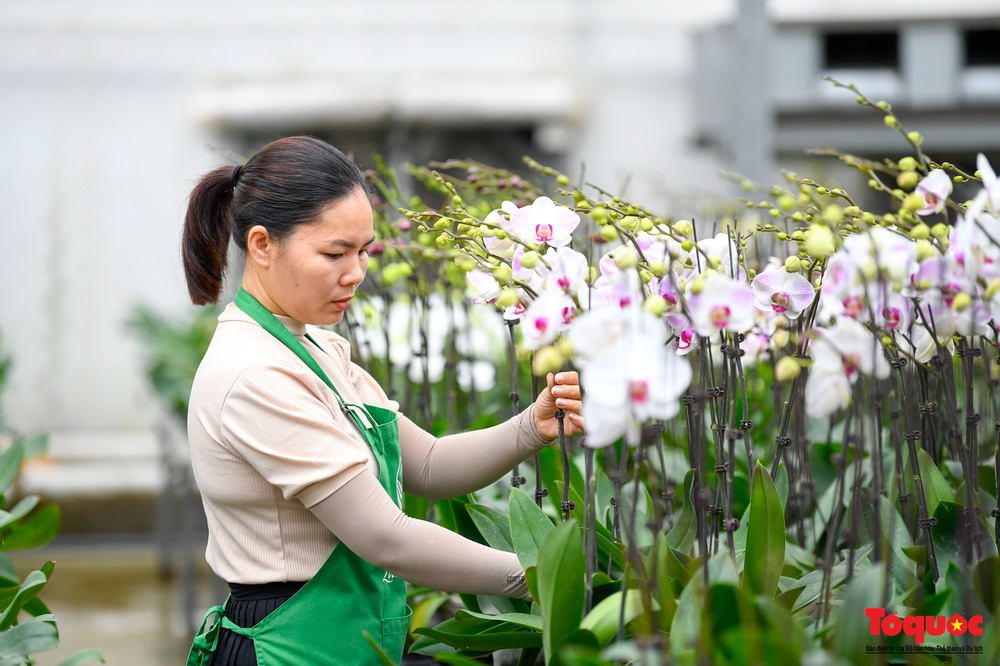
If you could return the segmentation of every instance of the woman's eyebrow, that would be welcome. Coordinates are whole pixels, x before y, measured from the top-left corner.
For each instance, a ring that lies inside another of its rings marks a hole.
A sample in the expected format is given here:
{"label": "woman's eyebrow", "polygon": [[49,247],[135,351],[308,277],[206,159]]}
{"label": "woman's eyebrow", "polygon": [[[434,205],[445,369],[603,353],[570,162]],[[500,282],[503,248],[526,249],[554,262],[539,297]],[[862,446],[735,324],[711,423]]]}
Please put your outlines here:
{"label": "woman's eyebrow", "polygon": [[[350,241],[341,239],[331,239],[326,241],[327,244],[336,245],[349,248],[354,247],[354,243]],[[370,239],[361,245],[362,247],[373,244],[375,240],[374,234]]]}

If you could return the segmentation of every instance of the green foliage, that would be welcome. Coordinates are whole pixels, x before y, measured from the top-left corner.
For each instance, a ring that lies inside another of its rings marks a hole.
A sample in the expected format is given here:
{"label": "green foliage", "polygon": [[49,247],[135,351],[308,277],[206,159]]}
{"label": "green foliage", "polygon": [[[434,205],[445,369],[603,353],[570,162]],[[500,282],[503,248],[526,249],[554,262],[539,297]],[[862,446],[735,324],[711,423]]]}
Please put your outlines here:
{"label": "green foliage", "polygon": [[[40,569],[30,572],[22,581],[18,576],[9,557],[4,553],[0,553],[0,666],[18,666],[32,663],[31,655],[57,647],[59,641],[55,618],[37,595],[51,580],[55,562],[47,562]],[[58,505],[42,502],[34,495],[21,498],[10,510],[6,510],[6,500],[16,480],[27,450],[36,451],[44,439],[19,436],[0,455],[0,510],[0,550],[6,551],[39,547],[47,543],[57,534],[61,521]],[[62,662],[59,666],[70,666],[104,660],[102,656],[94,650],[84,650]]]}
{"label": "green foliage", "polygon": [[544,625],[543,645],[547,662],[556,654],[564,642],[579,629],[584,609],[584,582],[585,564],[580,529],[574,520],[561,525],[547,534],[538,555],[538,601],[541,606]]}
{"label": "green foliage", "polygon": [[754,469],[743,580],[743,587],[751,593],[772,597],[777,589],[785,558],[785,533],[784,510],[776,487],[759,461]]}
{"label": "green foliage", "polygon": [[172,317],[158,313],[143,305],[135,307],[126,325],[140,340],[145,358],[146,376],[167,410],[182,418],[186,417],[191,388],[196,371],[209,345],[217,323],[218,311],[212,307],[199,308],[182,317]]}
{"label": "green foliage", "polygon": [[[6,352],[1,343],[0,345],[0,433],[6,432],[7,428],[3,406],[3,395],[9,381],[11,369],[13,364],[12,357]],[[0,343],[2,342],[2,337],[0,337]]]}

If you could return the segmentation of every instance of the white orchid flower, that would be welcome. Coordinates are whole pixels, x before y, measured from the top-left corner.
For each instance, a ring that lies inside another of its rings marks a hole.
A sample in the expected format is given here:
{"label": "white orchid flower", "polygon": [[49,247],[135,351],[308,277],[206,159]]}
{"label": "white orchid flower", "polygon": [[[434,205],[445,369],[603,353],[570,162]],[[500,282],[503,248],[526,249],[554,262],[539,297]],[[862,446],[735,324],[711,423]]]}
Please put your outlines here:
{"label": "white orchid flower", "polygon": [[642,423],[648,419],[671,419],[680,411],[679,399],[689,385],[693,374],[689,362],[673,353],[664,343],[665,330],[661,321],[638,306],[632,306],[624,318],[628,322],[615,342],[590,358],[581,368],[581,383],[584,389],[582,411],[587,427],[586,445],[594,447],[608,446],[624,435],[627,444],[638,444]]}
{"label": "white orchid flower", "polygon": [[852,385],[861,374],[883,379],[888,378],[890,367],[882,351],[882,345],[864,325],[850,318],[842,318],[830,329],[815,329],[819,337],[812,346],[811,353],[813,363],[806,385],[805,399],[807,415],[819,417],[827,416],[850,404]]}
{"label": "white orchid flower", "polygon": [[479,268],[475,268],[467,273],[467,280],[469,284],[469,291],[473,296],[473,302],[477,304],[489,304],[495,302],[500,295],[501,291],[500,285],[494,277],[489,273]]}
{"label": "white orchid flower", "polygon": [[[503,239],[492,236],[484,236],[483,241],[490,252],[507,260],[511,259],[515,251],[521,247],[506,235]],[[501,227],[506,232],[511,232],[512,228],[509,219],[518,209],[512,201],[504,201],[501,205],[501,209],[494,210],[485,218],[484,222]]]}

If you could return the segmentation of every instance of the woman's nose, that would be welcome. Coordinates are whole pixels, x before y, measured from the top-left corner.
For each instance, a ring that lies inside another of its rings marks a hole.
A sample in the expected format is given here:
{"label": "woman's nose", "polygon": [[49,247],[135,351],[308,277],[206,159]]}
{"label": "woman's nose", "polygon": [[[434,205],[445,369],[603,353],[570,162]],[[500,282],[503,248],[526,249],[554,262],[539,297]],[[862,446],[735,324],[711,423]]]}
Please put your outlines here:
{"label": "woman's nose", "polygon": [[366,267],[362,258],[358,257],[351,262],[349,270],[346,270],[342,277],[341,282],[345,284],[359,284],[363,281],[366,271]]}

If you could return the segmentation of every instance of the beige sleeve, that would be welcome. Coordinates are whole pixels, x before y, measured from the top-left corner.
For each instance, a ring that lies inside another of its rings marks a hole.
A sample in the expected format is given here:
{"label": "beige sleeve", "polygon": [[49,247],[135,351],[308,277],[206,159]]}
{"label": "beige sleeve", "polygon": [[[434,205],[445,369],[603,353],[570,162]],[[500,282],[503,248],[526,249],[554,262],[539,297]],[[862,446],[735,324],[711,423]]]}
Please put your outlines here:
{"label": "beige sleeve", "polygon": [[347,433],[353,426],[334,403],[333,393],[303,364],[288,366],[276,360],[245,368],[223,402],[221,418],[223,442],[241,456],[269,483],[278,488],[285,500],[296,498],[307,508],[334,492],[350,479],[366,469],[369,459],[366,447]]}
{"label": "beige sleeve", "polygon": [[450,592],[529,598],[523,571],[515,554],[493,549],[464,538],[438,525],[408,517],[397,507],[372,474],[364,473],[354,477],[329,497],[309,509],[354,553],[369,563],[413,584]]}
{"label": "beige sleeve", "polygon": [[534,425],[534,403],[504,423],[489,428],[436,438],[400,414],[399,423],[404,489],[414,495],[435,499],[453,497],[477,490],[491,484],[534,453],[550,443],[539,435]]}

